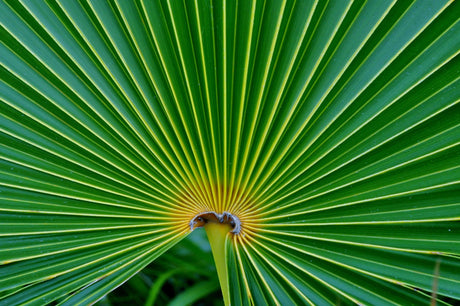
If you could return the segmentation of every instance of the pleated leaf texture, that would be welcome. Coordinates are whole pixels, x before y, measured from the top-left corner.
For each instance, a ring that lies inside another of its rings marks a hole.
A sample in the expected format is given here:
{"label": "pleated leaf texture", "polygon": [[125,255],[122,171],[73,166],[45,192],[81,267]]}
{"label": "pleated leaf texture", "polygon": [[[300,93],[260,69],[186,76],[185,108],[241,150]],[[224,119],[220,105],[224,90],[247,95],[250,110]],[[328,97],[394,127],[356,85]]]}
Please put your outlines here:
{"label": "pleated leaf texture", "polygon": [[0,7],[0,305],[59,303],[64,305],[93,304],[188,235],[214,213],[229,223],[222,239],[223,253],[218,258],[224,267],[221,282],[226,304],[287,305],[352,303],[370,305],[448,303],[460,299],[460,1],[340,1],[141,1],[103,0],[29,1],[1,0]]}

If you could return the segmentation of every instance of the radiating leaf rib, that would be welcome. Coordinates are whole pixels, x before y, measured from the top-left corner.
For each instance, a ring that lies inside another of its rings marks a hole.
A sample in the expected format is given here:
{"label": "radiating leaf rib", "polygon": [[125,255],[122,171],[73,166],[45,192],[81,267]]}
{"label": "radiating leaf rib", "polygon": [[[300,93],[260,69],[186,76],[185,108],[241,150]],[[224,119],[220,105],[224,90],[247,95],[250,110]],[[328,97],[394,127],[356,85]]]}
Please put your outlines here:
{"label": "radiating leaf rib", "polygon": [[[46,160],[34,160],[34,155],[23,155],[13,148],[7,147],[5,151],[9,156],[0,156],[0,158],[11,163],[41,172],[46,175],[50,175],[62,180],[66,180],[80,185],[107,193],[110,193],[120,197],[126,197],[137,202],[145,202],[162,209],[167,209],[168,205],[170,207],[178,206],[169,202],[166,206],[159,204],[155,204],[145,198],[143,199],[137,197],[129,194],[126,190],[122,193],[115,189],[117,187],[108,185],[104,186],[98,181],[93,181],[85,176],[79,176],[76,172],[70,173],[72,176],[67,173],[66,169],[62,169],[58,164],[48,164]],[[44,179],[44,181],[49,181],[52,179]],[[33,164],[40,164],[40,166],[36,166]],[[60,171],[65,171],[64,173]],[[0,154],[4,152],[0,152]]]}
{"label": "radiating leaf rib", "polygon": [[[322,278],[307,270],[304,270],[307,268],[303,266],[305,265],[300,265],[300,266],[293,262],[287,259],[283,259],[285,260],[290,264],[294,266],[299,269],[302,273],[311,276],[314,280],[318,281],[333,291],[340,294],[356,303],[358,303],[358,301],[350,296],[349,295],[338,288],[333,284],[322,279]],[[275,255],[280,256],[282,256],[279,250],[275,251],[271,249],[267,249]],[[266,248],[267,246],[261,244],[262,247]],[[255,241],[255,243],[259,244],[259,242]],[[337,280],[340,281],[339,277]]]}
{"label": "radiating leaf rib", "polygon": [[[355,158],[351,159],[345,163],[340,166],[346,166],[348,162],[349,163],[353,162],[354,160],[364,156],[367,153],[371,151],[366,151],[360,154],[357,154]],[[385,144],[385,142],[389,141],[396,138],[398,136],[409,130],[408,129],[404,131],[404,130],[399,133],[394,135],[386,140],[380,143],[379,142],[379,146]],[[321,176],[320,175],[317,179],[311,180],[310,180],[309,184],[313,183],[317,180],[327,176],[328,175],[333,171],[337,171],[335,169],[328,172],[327,172]],[[419,121],[419,124],[430,119],[430,117],[432,117],[439,113],[433,112],[430,116]],[[441,97],[435,96],[437,97],[433,97],[433,101],[435,100],[439,102],[439,106],[442,106],[441,101],[442,101]],[[420,108],[416,110],[418,116],[422,111],[427,111],[422,108]],[[453,105],[447,105],[446,109],[450,108]],[[363,170],[369,166],[367,165],[362,168]],[[394,122],[395,121],[388,123],[390,124]],[[380,131],[378,130],[377,129],[376,133]],[[440,110],[441,113],[444,110]],[[372,142],[376,143],[376,140]],[[377,147],[372,148],[375,149],[379,147]],[[417,126],[413,126],[412,128],[416,127]],[[350,174],[346,174],[344,175],[348,175]],[[306,185],[303,186],[306,187]],[[383,128],[386,126],[382,127]]]}
{"label": "radiating leaf rib", "polygon": [[[429,119],[429,117],[427,119]],[[421,122],[423,122],[422,120]],[[431,116],[430,116],[431,117]],[[426,120],[426,119],[425,120]],[[391,139],[391,138],[390,138]]]}
{"label": "radiating leaf rib", "polygon": [[[70,295],[61,303],[65,305],[73,305],[77,303],[80,305],[91,304],[102,298],[105,294],[118,286],[123,282],[155,259],[176,243],[178,238],[174,239],[171,239],[164,244],[158,250],[155,248],[130,260],[129,264],[121,265],[113,272],[108,276],[107,276],[101,281],[96,284],[99,286],[95,289],[88,286],[84,287],[75,295]],[[152,250],[157,252],[151,252]]]}
{"label": "radiating leaf rib", "polygon": [[[80,233],[70,233],[66,236],[73,239],[70,241],[61,242],[62,236],[51,236],[40,238],[35,237],[18,243],[14,236],[11,240],[3,240],[5,249],[0,254],[0,260],[3,262],[8,262],[19,261],[61,253],[79,250],[104,244],[127,239],[132,239],[148,235],[160,233],[165,231],[166,229],[146,230],[146,228],[134,229],[127,228],[119,230],[113,229],[108,231],[104,230]],[[110,239],[102,241],[100,240],[99,236],[110,233]],[[20,258],[15,258],[9,257],[10,255],[18,252],[21,251]],[[47,251],[46,253],[41,250],[42,247],[46,247]],[[39,247],[34,243],[40,242]]]}
{"label": "radiating leaf rib", "polygon": [[[161,80],[161,78],[152,78],[152,75],[150,78],[157,94],[160,98],[161,105],[160,107],[165,111],[166,119],[169,125],[170,123],[175,130],[173,121],[171,120],[171,116],[166,105],[162,102],[166,100],[162,95],[163,95],[159,88],[166,88],[168,87],[163,87],[155,83]],[[148,34],[152,34],[152,39],[156,46],[158,46],[156,39],[155,33],[153,32],[151,23],[145,8],[144,3],[142,3],[142,13],[145,17],[149,28],[146,30]],[[185,178],[190,179],[192,177],[189,171],[187,170],[190,164],[187,156],[184,157],[188,159],[187,162],[179,158],[180,166],[176,164],[175,167],[177,169],[182,169],[182,168],[186,171]],[[179,140],[179,146],[182,146],[182,148],[174,147],[173,148],[177,155],[182,154],[182,152],[186,152],[189,150],[185,150],[183,146],[183,142]],[[163,130],[165,134],[169,143],[174,143],[175,141],[174,137],[170,137],[170,133],[168,133]],[[192,182],[189,182],[189,187],[193,186],[194,190],[198,190],[194,179]],[[149,73],[152,73],[151,68],[149,64]],[[157,54],[160,56],[160,61],[162,61],[161,54]],[[159,124],[160,128],[162,127],[162,124]],[[163,142],[159,141],[160,145]],[[163,71],[160,73],[164,73],[164,69]],[[200,197],[202,201],[204,199]],[[156,113],[153,114],[156,115]]]}
{"label": "radiating leaf rib", "polygon": [[[143,122],[145,126],[146,124],[147,129],[149,129],[149,134],[154,137],[156,137],[156,136],[149,125],[147,125],[146,120],[147,119],[142,118],[142,116],[143,115],[139,114],[138,108],[139,106],[135,107],[137,106],[132,105],[132,109],[133,109],[138,112],[139,119],[140,118]],[[167,164],[169,160],[174,160],[174,158],[172,158],[171,154],[165,153],[168,154],[166,160],[165,158],[159,159],[161,160],[163,164]],[[150,147],[150,150],[155,154],[157,158],[160,158],[158,154]],[[169,172],[174,176],[174,171],[169,168],[168,167]],[[127,96],[126,101],[131,101],[132,99],[128,97]],[[157,141],[157,144],[161,144],[161,142]],[[144,96],[144,101],[146,101],[147,100]],[[165,176],[165,178],[169,179],[168,176]],[[145,142],[146,141],[144,137],[143,142]],[[153,168],[157,166],[153,164]],[[137,129],[134,129],[134,131],[137,131]],[[147,146],[150,146],[148,143]]]}
{"label": "radiating leaf rib", "polygon": [[[102,155],[100,155],[94,152],[95,151],[91,152],[90,150],[90,152],[98,157],[101,157],[102,159]],[[34,118],[34,119],[42,124],[44,124],[44,121],[40,120],[38,120]],[[59,130],[52,129],[53,132],[57,132]],[[65,137],[68,139],[72,139],[73,138],[69,138],[73,136],[68,137],[70,136]],[[128,171],[130,170],[123,170],[127,172]],[[8,103],[8,104],[12,105],[9,103]],[[26,114],[28,113],[26,112],[25,112]],[[74,134],[73,137],[75,137]],[[132,174],[132,169],[131,172]]]}
{"label": "radiating leaf rib", "polygon": [[[350,230],[350,224],[343,224],[343,226],[318,225],[307,230],[300,230],[295,228],[299,224],[288,224],[280,225],[278,229],[284,226],[284,230],[280,231],[266,230],[260,231],[267,233],[285,235],[295,237],[303,237],[309,239],[314,239],[337,242],[338,243],[347,243],[355,245],[365,245],[379,248],[379,247],[411,252],[411,251],[429,254],[438,253],[450,253],[457,254],[460,250],[459,243],[454,238],[447,240],[443,236],[445,232],[458,231],[456,222],[447,223],[442,226],[437,226],[430,223],[413,225],[407,224],[397,226],[393,224],[389,225],[374,225],[352,226],[352,230]],[[390,238],[387,233],[390,225],[393,231]],[[354,228],[359,228],[362,232],[356,233],[352,232]],[[417,228],[416,232],[411,228]],[[341,237],[336,239],[333,237]],[[366,243],[361,243],[366,240]]]}
{"label": "radiating leaf rib", "polygon": [[[285,77],[281,90],[276,98],[275,106],[273,109],[271,117],[273,118],[268,122],[270,123],[274,120],[273,116],[273,112],[278,111],[278,104],[282,97],[283,91],[288,90],[286,84],[290,75],[290,70],[294,67],[294,63],[297,61],[298,53],[303,43],[304,38],[310,25],[310,19],[311,15],[309,15],[307,19],[304,21],[302,34],[300,39],[298,40],[294,55],[291,57],[291,61],[289,65],[289,72],[285,73]],[[269,154],[264,157],[261,164],[258,169],[258,172],[256,172],[254,182],[263,181],[265,178],[258,179],[262,170],[264,170],[267,163],[272,153],[280,138],[285,131],[285,125],[279,129],[268,151]],[[290,106],[290,110],[296,110],[300,101],[299,98],[295,100],[294,105]],[[290,117],[294,114],[291,111],[288,117],[288,118],[283,120],[286,124],[290,122]],[[304,92],[308,83],[308,80],[300,91]],[[264,134],[266,134],[271,125],[268,125],[265,130]],[[278,164],[278,160],[271,164],[275,166]],[[306,50],[299,56],[303,57],[307,49],[303,49]],[[315,25],[313,31],[317,31],[316,30],[317,25]],[[340,10],[340,6],[338,6],[337,8]],[[301,98],[301,94],[297,96]],[[257,193],[257,188],[256,191],[251,192]],[[308,40],[308,45],[310,42]],[[260,153],[256,154],[259,155]]]}
{"label": "radiating leaf rib", "polygon": [[[407,169],[407,164],[415,163],[418,166],[421,162],[425,162],[430,160],[431,155],[437,155],[449,157],[450,155],[454,158],[454,157],[458,151],[458,143],[455,144],[448,144],[444,147],[438,152],[437,151],[431,152],[425,156],[421,156],[417,158],[406,163],[401,164],[393,167],[389,166],[385,167],[385,171],[399,171],[399,167]],[[336,187],[328,186],[328,189],[326,193],[333,192],[334,190],[338,190],[354,184],[359,183],[359,181],[352,181],[346,184],[340,184]],[[443,140],[449,140],[458,135],[458,130],[460,129],[454,127],[452,130],[448,131],[450,133],[443,133],[440,135],[445,136]],[[452,177],[446,176],[442,178],[447,180],[448,183],[454,183],[458,178],[454,171]],[[303,201],[307,201],[323,195],[322,193],[317,193],[310,197],[306,197],[301,200]],[[376,173],[369,177],[364,176],[359,179],[364,180],[375,177],[373,176],[385,175],[385,173]],[[290,206],[297,204],[299,202],[294,202],[283,206],[281,209],[285,209]],[[432,140],[437,143],[440,142],[437,137]],[[441,154],[445,152],[443,151],[451,152],[449,155],[445,154]],[[396,158],[390,156],[391,163]],[[329,208],[333,208],[333,206],[329,204]],[[274,209],[271,213],[275,211],[280,209]],[[408,181],[400,181],[399,183],[403,182],[404,183]],[[277,218],[278,217],[283,216],[278,214]],[[421,149],[416,152],[423,151]],[[440,166],[442,165],[438,164]]]}
{"label": "radiating leaf rib", "polygon": [[[197,112],[193,102],[189,103],[186,102],[181,105],[190,105],[191,110],[187,109],[187,113],[182,113],[180,104],[177,104],[180,116],[182,120],[188,140],[191,145],[194,160],[200,160],[200,164],[198,168],[199,174],[197,177],[205,180],[206,176],[209,180],[211,179],[210,174],[209,158],[207,156],[207,150],[204,146],[203,137],[197,116]],[[191,87],[189,73],[187,70],[187,64],[185,64],[182,46],[185,45],[189,45],[189,43],[182,42],[178,39],[186,37],[186,35],[179,35],[176,24],[176,22],[183,21],[186,16],[175,16],[174,12],[180,13],[184,9],[179,7],[172,9],[173,2],[167,1],[168,12],[171,22],[174,35],[171,35],[176,44],[176,50],[177,50],[180,63],[179,64],[183,70],[182,73],[187,93],[179,100],[184,101],[190,101],[201,100],[191,92]],[[204,188],[205,190],[207,201],[211,202],[210,194],[208,188]],[[190,124],[185,123],[187,119],[195,123],[189,127]],[[198,152],[198,144],[201,148],[202,156]],[[192,59],[189,63],[195,63]],[[194,136],[196,130],[198,135]],[[193,54],[190,58],[194,58]],[[184,119],[186,115],[188,118]],[[197,139],[198,137],[198,141],[194,141]],[[192,114],[188,113],[191,111]]]}
{"label": "radiating leaf rib", "polygon": [[[348,297],[352,300],[356,299],[362,302],[367,303],[391,304],[391,302],[388,298],[388,293],[387,291],[384,297],[381,293],[380,295],[376,290],[373,291],[369,290],[371,286],[370,282],[367,284],[369,288],[366,288],[358,282],[356,278],[350,276],[353,274],[348,271],[348,275],[343,273],[341,282],[336,282],[337,287],[333,289],[340,291],[339,287],[347,286],[351,285],[356,288],[353,293],[356,297]],[[400,303],[410,303],[410,298],[406,297],[402,294],[398,294],[399,296],[393,296],[393,300],[400,299]],[[396,295],[395,288],[389,287],[386,285],[375,283],[371,285],[383,286],[387,288],[384,289],[392,291]],[[326,271],[316,270],[316,277],[324,277],[328,278],[324,272]],[[289,262],[287,263],[296,265],[288,259],[280,254],[273,252],[283,260]],[[317,299],[316,303],[322,303],[325,298],[324,295],[320,297],[316,297]],[[272,257],[270,257],[270,261],[275,261],[279,265],[281,264]],[[331,299],[329,304],[334,304]],[[336,273],[341,274],[337,271]],[[269,256],[268,254],[265,256]]]}
{"label": "radiating leaf rib", "polygon": [[[271,10],[275,10],[280,12],[276,23],[273,37],[272,37],[269,49],[267,59],[261,58],[268,63],[263,72],[263,76],[260,82],[261,87],[256,97],[256,104],[253,116],[251,118],[249,109],[246,111],[250,114],[247,117],[249,120],[249,128],[247,132],[247,145],[243,152],[240,168],[245,169],[248,159],[249,150],[254,140],[255,128],[260,119],[259,118],[262,106],[262,101],[264,94],[264,86],[266,86],[270,70],[272,70],[274,54],[280,32],[281,23],[282,23],[286,6],[286,1],[283,1],[280,8],[264,8],[264,12],[261,20],[264,21],[264,16],[273,14]],[[237,189],[246,190],[248,175],[243,184],[241,183],[244,171],[241,171],[236,182]],[[257,40],[264,40],[260,36],[263,32],[261,30]],[[248,100],[252,98],[252,92],[248,92]],[[251,80],[255,84],[250,87],[255,87],[257,84],[255,80]],[[270,25],[261,24],[261,28],[265,26],[270,27]],[[241,198],[236,198],[233,202],[238,202]],[[246,121],[244,125],[248,125]],[[263,51],[263,44],[261,47]],[[257,77],[255,74],[254,79]]]}
{"label": "radiating leaf rib", "polygon": [[[354,252],[347,248],[347,251],[351,251],[348,256],[343,252],[338,256],[331,255],[337,252],[323,247],[322,249],[315,247],[311,248],[306,245],[301,246],[299,243],[292,240],[287,244],[279,240],[270,240],[287,248],[299,247],[298,251],[347,268],[359,272],[388,281],[395,283],[405,283],[409,285],[422,288],[425,277],[428,281],[426,290],[430,290],[432,276],[432,267],[435,265],[433,261],[433,266],[426,265],[425,272],[420,272],[422,268],[420,260],[433,260],[430,258],[426,258],[410,256],[413,261],[394,261],[393,257],[399,257],[403,260],[406,255],[402,253],[396,253],[384,255],[382,252],[376,253],[369,249],[368,250],[362,249],[358,252]],[[446,282],[444,285],[445,290],[443,294],[452,294],[458,285],[454,278],[441,278]],[[444,271],[445,275],[453,276],[451,272],[455,274],[459,264],[455,263]],[[366,256],[367,259],[354,257],[359,253]],[[399,266],[402,262],[408,268],[403,268]],[[322,252],[328,253],[328,255],[323,257]],[[371,265],[366,265],[370,262],[374,263]],[[387,256],[391,258],[385,257],[385,261],[382,256]],[[379,265],[376,261],[380,261]],[[306,250],[311,250],[311,253]],[[377,257],[380,258],[375,261]],[[397,262],[398,266],[395,265]]]}
{"label": "radiating leaf rib", "polygon": [[[2,132],[6,135],[10,136],[11,142],[17,142],[22,141],[22,147],[29,150],[34,151],[36,147],[41,151],[40,155],[45,155],[45,152],[54,155],[50,160],[55,158],[54,156],[65,160],[64,164],[68,161],[74,164],[77,168],[72,169],[74,172],[81,171],[85,172],[90,171],[98,175],[100,175],[117,183],[124,184],[127,188],[132,188],[145,194],[145,191],[139,186],[135,186],[135,184],[139,185],[139,182],[133,182],[131,179],[129,183],[127,183],[128,177],[124,177],[124,181],[121,180],[121,176],[116,172],[112,170],[106,164],[104,168],[94,162],[95,157],[91,160],[73,150],[64,148],[62,146],[62,142],[57,142],[41,134],[33,135],[31,131],[25,130],[26,127],[15,124],[8,128],[9,131],[2,129]],[[68,150],[73,154],[74,152],[73,159],[68,159]],[[8,138],[4,137],[6,143]],[[41,143],[34,143],[38,140]],[[80,169],[84,167],[84,171]],[[153,196],[151,192],[149,196]],[[32,140],[28,139],[35,138]]]}
{"label": "radiating leaf rib", "polygon": [[[84,74],[85,72],[85,77],[90,78],[90,77],[81,66],[79,66],[80,72],[81,70]],[[100,92],[103,94],[107,95],[107,92]],[[93,79],[91,79],[91,82],[95,82],[95,80]],[[75,57],[74,55],[73,60],[75,63]],[[132,130],[135,132],[138,130],[134,129]],[[49,22],[48,25],[49,27]],[[126,113],[125,114],[126,116]]]}
{"label": "radiating leaf rib", "polygon": [[[284,295],[280,295],[279,291],[277,289],[276,294],[278,301],[281,297],[287,301],[281,301],[284,303],[295,303],[294,299],[289,298],[290,296],[287,290],[291,289],[302,298],[301,303],[305,303],[306,302],[311,305],[314,305],[312,301],[301,292],[277,267],[277,266],[272,263],[273,259],[271,258],[269,259],[256,248],[250,244],[249,245],[265,262],[267,264],[285,281],[289,284],[283,291],[283,287],[281,284],[276,284],[270,283],[270,287],[273,288],[277,285],[283,292],[281,293]],[[277,281],[275,276],[271,275],[266,277],[268,281],[273,282]],[[324,297],[321,298],[324,299]]]}
{"label": "radiating leaf rib", "polygon": [[[272,184],[273,184],[281,177],[283,177],[284,172],[286,172],[290,167],[294,165],[297,159],[301,157],[302,153],[298,155],[296,155],[298,156],[286,166],[283,167],[283,172],[280,173],[276,178],[269,180],[268,181]],[[286,146],[285,152],[292,149],[292,146]],[[260,194],[265,194],[268,188],[267,186],[267,188]],[[305,147],[302,152],[304,152],[310,147]],[[284,150],[282,155],[281,153],[281,156],[284,156],[285,154]],[[286,185],[290,182],[288,180],[285,185]],[[451,49],[456,51],[455,47]],[[390,105],[392,104],[387,104]],[[266,181],[268,180],[263,180]]]}
{"label": "radiating leaf rib", "polygon": [[[61,107],[61,110],[65,111],[65,109]],[[66,114],[69,114],[72,118],[73,115],[69,113]],[[78,121],[78,119],[74,117],[74,119]],[[94,125],[93,124],[92,128],[96,127]],[[54,99],[49,99],[51,101]],[[89,127],[88,130],[91,130]],[[44,96],[46,95],[44,94],[43,94]],[[68,103],[67,106],[69,105]],[[74,91],[73,93],[75,93]],[[103,137],[102,139],[104,139]]]}
{"label": "radiating leaf rib", "polygon": [[[255,48],[258,35],[258,26],[255,22],[263,15],[264,7],[259,9],[256,0],[251,3],[248,2],[246,9],[238,7],[242,14],[246,14],[246,12],[250,12],[248,16],[241,21],[237,26],[235,33],[236,40],[244,41],[243,50],[235,49],[235,57],[245,63],[241,66],[236,66],[243,71],[236,71],[234,78],[235,83],[232,94],[234,102],[237,106],[232,114],[232,122],[234,126],[231,130],[230,135],[232,136],[230,144],[232,160],[228,161],[231,168],[229,186],[230,190],[238,190],[238,180],[237,167],[239,162],[241,147],[242,130],[244,123],[244,118],[246,111],[246,103],[248,87],[250,86],[250,74],[252,74],[253,70],[251,53],[256,52]],[[232,203],[235,202],[237,193],[233,193],[228,202]],[[248,28],[244,28],[245,21],[249,23]],[[238,5],[242,7],[247,4],[239,3]],[[243,31],[239,30],[243,27]],[[233,208],[229,205],[229,209]],[[236,117],[236,122],[233,118]]]}
{"label": "radiating leaf rib", "polygon": [[59,254],[53,255],[48,258],[37,258],[32,265],[28,262],[19,262],[10,264],[5,267],[3,277],[0,283],[2,289],[8,289],[12,287],[16,287],[29,283],[33,283],[37,281],[43,281],[47,279],[56,277],[88,266],[93,265],[116,256],[123,258],[122,254],[135,252],[136,256],[144,254],[148,250],[152,251],[178,236],[178,233],[171,234],[167,233],[154,238],[147,237],[147,238],[132,241],[121,246],[116,244],[110,246],[104,249],[104,251],[88,250],[76,252],[72,252],[69,254]]}
{"label": "radiating leaf rib", "polygon": [[[199,47],[197,52],[200,56],[196,56],[197,67],[201,66],[202,76],[196,75],[200,84],[202,79],[204,83],[204,95],[202,92],[202,98],[205,102],[207,115],[202,118],[202,123],[208,122],[208,127],[207,131],[211,134],[210,141],[212,156],[208,162],[210,168],[214,167],[212,176],[210,176],[210,180],[216,180],[221,177],[219,162],[221,159],[219,149],[220,140],[217,137],[216,133],[219,129],[218,120],[219,112],[214,109],[219,109],[219,105],[212,105],[212,101],[217,101],[216,88],[217,84],[212,85],[216,83],[215,74],[205,62],[216,63],[215,50],[211,50],[213,55],[209,56],[209,50],[204,47],[210,45],[215,46],[214,35],[214,28],[213,19],[207,14],[213,7],[208,7],[209,3],[195,1],[193,7],[193,13],[191,19],[195,18],[197,43]],[[212,201],[220,202],[221,195],[219,194]],[[211,35],[204,35],[205,31],[211,30]],[[192,30],[194,26],[190,25],[189,29]],[[207,10],[200,14],[200,10]],[[190,39],[193,41],[193,37]],[[205,43],[205,38],[207,43]]]}

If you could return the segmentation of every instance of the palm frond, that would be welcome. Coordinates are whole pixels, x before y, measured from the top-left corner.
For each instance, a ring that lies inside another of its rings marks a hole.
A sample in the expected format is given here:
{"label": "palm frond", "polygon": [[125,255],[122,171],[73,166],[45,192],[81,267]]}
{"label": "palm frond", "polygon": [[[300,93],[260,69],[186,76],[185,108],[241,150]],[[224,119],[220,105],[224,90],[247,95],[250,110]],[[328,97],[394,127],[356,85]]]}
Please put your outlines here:
{"label": "palm frond", "polygon": [[120,1],[27,1],[6,0],[0,1],[0,304],[44,304],[54,302],[71,305],[94,303],[184,238],[196,227],[211,222],[231,224],[212,244],[221,246],[216,262],[226,304],[334,304],[341,299],[360,304],[420,304],[436,298],[460,299],[460,162],[460,3],[456,1]]}

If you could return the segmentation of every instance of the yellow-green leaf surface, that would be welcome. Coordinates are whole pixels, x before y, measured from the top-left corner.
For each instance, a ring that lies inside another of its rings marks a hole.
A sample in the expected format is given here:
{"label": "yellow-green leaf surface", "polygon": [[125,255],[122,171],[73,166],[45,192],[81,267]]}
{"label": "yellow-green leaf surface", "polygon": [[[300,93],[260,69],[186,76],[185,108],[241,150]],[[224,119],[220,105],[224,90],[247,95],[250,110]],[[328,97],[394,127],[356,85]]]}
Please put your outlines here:
{"label": "yellow-green leaf surface", "polygon": [[[337,1],[237,1],[0,0],[0,305],[61,303],[65,305],[92,304],[111,291],[203,224],[212,243],[226,304],[287,305],[353,303],[369,305],[447,303],[460,299],[460,1]],[[220,234],[221,226],[232,232]]]}

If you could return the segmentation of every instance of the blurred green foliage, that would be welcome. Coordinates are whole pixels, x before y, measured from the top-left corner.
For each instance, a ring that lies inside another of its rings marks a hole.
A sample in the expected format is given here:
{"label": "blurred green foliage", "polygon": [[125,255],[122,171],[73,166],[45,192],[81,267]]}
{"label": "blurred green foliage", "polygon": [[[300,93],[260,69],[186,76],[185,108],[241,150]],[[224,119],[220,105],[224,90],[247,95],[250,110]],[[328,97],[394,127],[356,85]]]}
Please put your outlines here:
{"label": "blurred green foliage", "polygon": [[198,229],[166,253],[97,303],[97,306],[134,305],[224,305],[215,267],[208,241],[204,229]]}

